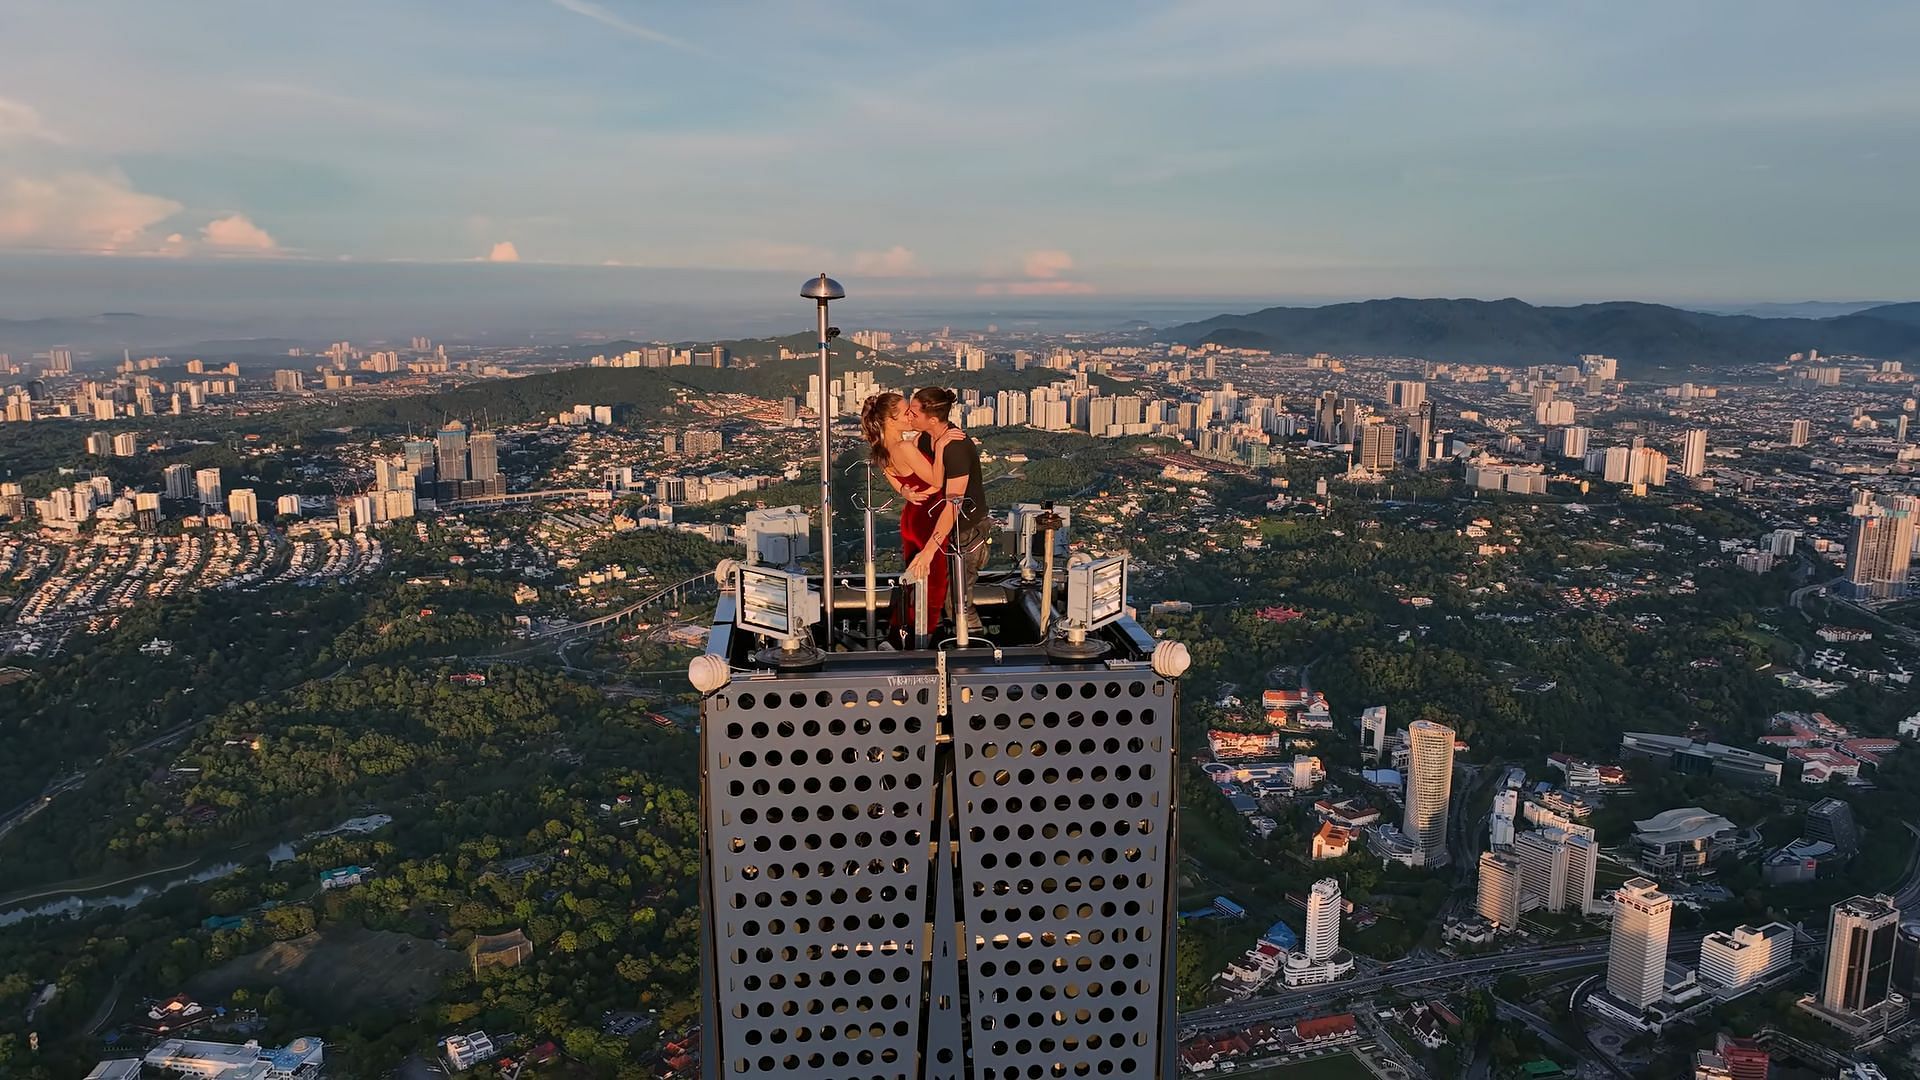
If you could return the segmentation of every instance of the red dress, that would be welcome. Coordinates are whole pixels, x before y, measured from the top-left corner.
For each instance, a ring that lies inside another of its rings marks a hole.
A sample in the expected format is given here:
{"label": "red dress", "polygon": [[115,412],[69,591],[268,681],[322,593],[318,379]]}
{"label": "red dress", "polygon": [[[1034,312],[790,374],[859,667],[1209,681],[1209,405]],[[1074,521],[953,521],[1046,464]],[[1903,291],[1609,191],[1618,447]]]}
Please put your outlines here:
{"label": "red dress", "polygon": [[[930,492],[929,498],[919,503],[907,502],[902,510],[901,527],[903,555],[906,563],[910,564],[926,546],[934,531],[943,503],[930,486],[916,476],[895,477],[909,490]],[[928,631],[932,631],[941,621],[948,589],[951,567],[950,553],[943,544],[942,554],[934,559],[928,571]],[[901,614],[901,620],[894,628],[909,638],[913,629],[913,591],[910,586],[906,592],[906,599],[897,609]]]}

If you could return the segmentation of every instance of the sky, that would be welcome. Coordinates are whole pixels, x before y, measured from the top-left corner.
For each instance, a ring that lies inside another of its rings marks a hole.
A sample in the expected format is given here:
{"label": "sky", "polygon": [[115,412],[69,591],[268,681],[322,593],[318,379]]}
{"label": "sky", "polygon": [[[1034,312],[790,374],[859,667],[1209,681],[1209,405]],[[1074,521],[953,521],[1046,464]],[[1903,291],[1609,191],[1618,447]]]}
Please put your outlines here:
{"label": "sky", "polygon": [[1696,301],[1910,298],[1920,240],[1920,4],[1772,2],[1412,2],[1257,0],[763,3],[758,0],[335,0],[319,5],[230,0],[8,0],[0,6],[0,253],[13,266],[58,265],[76,311],[107,299],[106,280],[164,283],[188,263],[249,263],[260,280],[305,280],[287,268],[337,263],[340,282],[369,264],[482,265],[539,293],[538,265],[713,271],[743,291],[825,270],[875,300],[1068,304],[1138,298],[1266,301],[1412,295]]}

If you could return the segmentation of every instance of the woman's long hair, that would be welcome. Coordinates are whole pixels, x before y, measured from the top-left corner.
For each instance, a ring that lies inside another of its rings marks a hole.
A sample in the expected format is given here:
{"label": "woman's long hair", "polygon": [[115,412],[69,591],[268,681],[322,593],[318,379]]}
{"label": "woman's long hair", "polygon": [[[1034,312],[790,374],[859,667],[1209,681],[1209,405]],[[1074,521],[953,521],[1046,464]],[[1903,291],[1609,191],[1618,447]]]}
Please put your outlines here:
{"label": "woman's long hair", "polygon": [[902,394],[889,391],[870,396],[863,404],[861,415],[861,430],[869,445],[870,460],[877,465],[886,465],[889,456],[886,444],[884,426],[894,409],[903,402]]}

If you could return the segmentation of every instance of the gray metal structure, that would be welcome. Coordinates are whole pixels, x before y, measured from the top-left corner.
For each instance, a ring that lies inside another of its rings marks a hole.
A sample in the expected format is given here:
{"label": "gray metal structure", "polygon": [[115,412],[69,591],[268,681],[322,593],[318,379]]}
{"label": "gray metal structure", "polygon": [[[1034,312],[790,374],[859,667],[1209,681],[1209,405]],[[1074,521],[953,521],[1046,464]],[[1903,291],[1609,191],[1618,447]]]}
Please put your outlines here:
{"label": "gray metal structure", "polygon": [[[972,596],[994,639],[963,648],[896,651],[865,648],[866,636],[815,628],[823,659],[810,670],[754,670],[755,639],[733,627],[733,594],[722,594],[707,652],[731,669],[730,681],[706,694],[701,711],[704,1076],[924,1080],[1175,1076],[1174,939],[1178,680],[1154,671],[1155,641],[1128,618],[1094,633],[1108,648],[1100,660],[1064,660],[1042,647],[1040,583],[988,573]],[[865,599],[849,593],[828,614],[864,619]]]}

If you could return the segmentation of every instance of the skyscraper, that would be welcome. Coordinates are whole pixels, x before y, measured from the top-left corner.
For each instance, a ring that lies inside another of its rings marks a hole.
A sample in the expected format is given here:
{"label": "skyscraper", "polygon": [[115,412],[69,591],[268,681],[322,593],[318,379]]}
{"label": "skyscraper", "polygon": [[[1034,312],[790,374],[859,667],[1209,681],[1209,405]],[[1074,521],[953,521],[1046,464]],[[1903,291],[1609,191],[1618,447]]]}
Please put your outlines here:
{"label": "skyscraper", "polygon": [[1477,913],[1502,930],[1511,930],[1518,926],[1520,911],[1519,865],[1513,857],[1504,853],[1488,851],[1480,855],[1477,901]]}
{"label": "skyscraper", "polygon": [[1846,589],[1855,598],[1895,598],[1905,596],[1916,526],[1916,510],[1920,510],[1920,500],[1908,495],[1890,495],[1883,504],[1870,493],[1856,491],[1852,511],[1855,521],[1847,557]]}
{"label": "skyscraper", "polygon": [[1286,955],[1282,971],[1283,982],[1291,988],[1329,982],[1350,974],[1353,968],[1352,955],[1340,948],[1340,920],[1344,906],[1339,882],[1331,877],[1315,881],[1309,892],[1306,903],[1306,924],[1300,950]]}
{"label": "skyscraper", "polygon": [[73,369],[72,350],[67,347],[56,347],[49,350],[47,371],[47,375],[64,375],[71,374]]}
{"label": "skyscraper", "polygon": [[1643,1009],[1658,999],[1662,994],[1672,902],[1650,879],[1634,878],[1623,884],[1615,893],[1607,975],[1607,993],[1623,1004],[1636,1009]]}
{"label": "skyscraper", "polygon": [[1414,380],[1395,380],[1388,383],[1388,405],[1395,409],[1412,411],[1420,408],[1426,401],[1426,382]]}
{"label": "skyscraper", "polygon": [[480,431],[472,434],[468,439],[469,461],[469,479],[484,482],[491,481],[499,476],[497,438],[492,432]]}
{"label": "skyscraper", "polygon": [[1819,996],[1821,1008],[1832,1013],[1861,1013],[1885,1002],[1890,988],[1894,945],[1901,914],[1891,897],[1879,896],[1856,896],[1835,905],[1831,911],[1826,945],[1827,954]]}
{"label": "skyscraper", "polygon": [[1791,447],[1804,447],[1810,440],[1810,421],[1803,419],[1793,420],[1789,426],[1788,441]]}
{"label": "skyscraper", "polygon": [[1597,851],[1592,828],[1569,823],[1521,833],[1513,842],[1513,851],[1520,864],[1522,875],[1523,906],[1538,906],[1554,912],[1562,911],[1570,904],[1583,913],[1591,902],[1597,868]]}
{"label": "skyscraper", "polygon": [[1683,438],[1680,472],[1683,476],[1698,477],[1704,473],[1707,447],[1707,430],[1702,428],[1687,430]]}
{"label": "skyscraper", "polygon": [[1453,729],[1429,720],[1417,720],[1408,728],[1409,766],[1402,831],[1416,847],[1415,865],[1440,866],[1448,862],[1447,831],[1455,736]]}
{"label": "skyscraper", "polygon": [[1360,452],[1359,464],[1362,469],[1377,473],[1391,471],[1394,467],[1400,429],[1397,425],[1383,422],[1369,423],[1361,429]]}
{"label": "skyscraper", "polygon": [[1331,877],[1314,882],[1308,895],[1306,913],[1306,932],[1302,940],[1303,951],[1311,962],[1320,963],[1329,960],[1339,948],[1342,896],[1339,882]]}
{"label": "skyscraper", "polygon": [[467,453],[468,436],[466,425],[455,419],[444,426],[436,433],[438,481],[443,484],[469,479]]}
{"label": "skyscraper", "polygon": [[[878,651],[843,625],[829,629],[792,606],[796,578],[723,592],[706,653],[690,671],[704,695],[701,710],[704,1069],[710,1078],[985,1080],[1020,1076],[1174,1077],[1173,931],[1176,911],[1177,668],[1155,662],[1165,649],[1117,609],[1075,649],[1051,654],[1037,632],[1041,585],[990,570],[982,575],[981,614],[995,630],[994,645]],[[785,667],[772,625],[812,659]]]}

